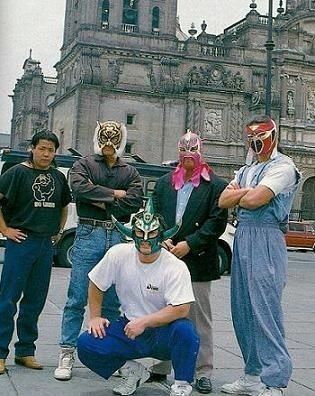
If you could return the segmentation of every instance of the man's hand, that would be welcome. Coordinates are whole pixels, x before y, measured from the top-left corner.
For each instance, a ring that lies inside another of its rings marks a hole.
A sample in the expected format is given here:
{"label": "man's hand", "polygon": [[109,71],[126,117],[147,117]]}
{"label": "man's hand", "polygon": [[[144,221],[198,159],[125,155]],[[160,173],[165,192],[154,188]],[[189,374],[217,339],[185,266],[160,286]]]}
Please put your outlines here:
{"label": "man's hand", "polygon": [[118,199],[125,198],[126,196],[126,191],[124,190],[114,190],[114,197]]}
{"label": "man's hand", "polygon": [[163,241],[161,245],[167,250],[170,251],[173,247],[174,249],[174,245],[172,239],[168,239],[164,241]]}
{"label": "man's hand", "polygon": [[20,243],[26,239],[27,238],[27,234],[23,233],[20,229],[10,228],[12,227],[7,227],[6,229],[2,231],[2,233],[5,237],[14,241],[18,243]]}
{"label": "man's hand", "polygon": [[91,319],[90,320],[88,326],[88,332],[89,334],[93,334],[95,338],[103,338],[106,336],[106,332],[105,330],[109,325],[110,323],[108,319],[100,317],[95,317]]}
{"label": "man's hand", "polygon": [[190,248],[186,241],[181,241],[176,244],[176,246],[171,249],[170,252],[176,256],[181,259],[182,258],[188,254],[190,250]]}
{"label": "man's hand", "polygon": [[140,319],[136,319],[132,320],[125,326],[124,331],[126,335],[129,339],[134,340],[137,336],[142,334],[145,331],[146,327],[144,323],[143,319],[139,318]]}
{"label": "man's hand", "polygon": [[232,181],[226,188],[228,190],[239,190],[240,188],[240,187],[236,182]]}
{"label": "man's hand", "polygon": [[56,245],[60,240],[62,236],[63,235],[59,233],[57,234],[52,236],[51,238],[53,245]]}

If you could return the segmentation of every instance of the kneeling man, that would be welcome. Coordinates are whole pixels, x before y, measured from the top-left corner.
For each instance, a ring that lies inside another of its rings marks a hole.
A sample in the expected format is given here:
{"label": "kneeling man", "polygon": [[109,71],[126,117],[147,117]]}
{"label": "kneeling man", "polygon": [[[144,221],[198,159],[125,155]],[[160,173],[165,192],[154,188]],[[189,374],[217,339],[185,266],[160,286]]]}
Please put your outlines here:
{"label": "kneeling man", "polygon": [[[101,376],[107,379],[128,361],[128,377],[124,379],[120,385],[113,390],[117,395],[130,395],[149,378],[149,373],[143,365],[132,360],[148,357],[152,357],[161,360],[171,360],[175,374],[175,382],[171,388],[170,396],[186,396],[192,394],[192,384],[199,345],[199,338],[192,323],[187,318],[191,304],[194,300],[190,275],[185,263],[169,252],[161,248],[161,243],[175,234],[180,226],[165,231],[163,219],[153,212],[152,201],[148,199],[145,209],[134,215],[130,229],[116,221],[116,226],[121,232],[133,239],[135,243],[114,245],[90,273],[89,299],[90,319],[87,331],[80,336],[78,343],[78,356],[82,363]],[[103,293],[114,284],[124,314],[121,318],[111,323],[101,316]]]}

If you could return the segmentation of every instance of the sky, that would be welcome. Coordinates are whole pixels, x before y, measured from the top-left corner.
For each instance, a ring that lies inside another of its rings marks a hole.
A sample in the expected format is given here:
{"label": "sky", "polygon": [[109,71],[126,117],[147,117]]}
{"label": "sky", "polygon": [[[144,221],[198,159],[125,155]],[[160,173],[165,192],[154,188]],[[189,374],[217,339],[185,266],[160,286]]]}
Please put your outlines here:
{"label": "sky", "polygon": [[[60,49],[62,44],[65,7],[66,0],[0,0],[0,132],[10,132],[10,122],[12,115],[12,99],[7,96],[12,94],[17,79],[21,77],[23,73],[22,65],[29,55],[29,50],[32,49],[32,58],[41,62],[41,66],[45,76],[56,76],[54,66],[60,58]],[[186,33],[193,21],[199,33],[201,31],[200,26],[203,20],[208,24],[207,33],[220,34],[225,28],[243,18],[250,10],[249,6],[252,0],[178,0],[178,13],[182,29]],[[256,0],[258,13],[267,14],[268,0]]]}

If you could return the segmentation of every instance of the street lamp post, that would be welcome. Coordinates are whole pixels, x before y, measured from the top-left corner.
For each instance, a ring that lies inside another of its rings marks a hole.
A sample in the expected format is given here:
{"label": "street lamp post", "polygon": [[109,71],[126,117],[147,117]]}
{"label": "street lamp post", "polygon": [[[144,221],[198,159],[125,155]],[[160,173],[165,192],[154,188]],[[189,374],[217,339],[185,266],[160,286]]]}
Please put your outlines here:
{"label": "street lamp post", "polygon": [[275,45],[273,41],[272,33],[273,27],[273,0],[269,0],[268,17],[268,37],[265,45],[267,52],[267,66],[266,75],[265,98],[265,114],[271,117],[271,107],[272,85],[272,52]]}

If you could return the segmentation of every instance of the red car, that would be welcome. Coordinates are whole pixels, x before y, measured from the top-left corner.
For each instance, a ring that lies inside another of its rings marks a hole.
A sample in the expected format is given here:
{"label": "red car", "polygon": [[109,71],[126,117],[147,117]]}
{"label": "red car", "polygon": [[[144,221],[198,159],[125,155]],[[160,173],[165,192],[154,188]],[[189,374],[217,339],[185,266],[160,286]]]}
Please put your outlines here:
{"label": "red car", "polygon": [[286,240],[287,247],[295,248],[300,249],[312,249],[315,253],[315,222],[307,221],[290,221],[289,224],[288,231],[285,236]]}

